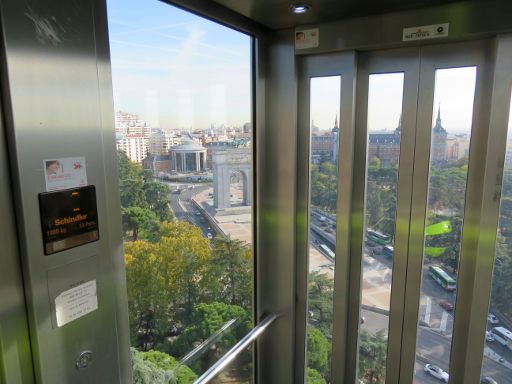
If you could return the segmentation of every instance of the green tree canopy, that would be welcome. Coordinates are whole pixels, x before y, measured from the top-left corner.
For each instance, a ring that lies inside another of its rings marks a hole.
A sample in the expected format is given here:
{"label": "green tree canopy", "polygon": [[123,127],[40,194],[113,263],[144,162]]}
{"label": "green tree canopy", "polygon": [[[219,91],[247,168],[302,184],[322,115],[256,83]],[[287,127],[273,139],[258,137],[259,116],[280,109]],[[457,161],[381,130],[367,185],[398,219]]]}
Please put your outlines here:
{"label": "green tree canopy", "polygon": [[329,372],[329,366],[331,349],[331,345],[330,343],[321,331],[314,327],[309,326],[307,332],[307,357],[308,367],[316,370],[324,376]]}
{"label": "green tree canopy", "polygon": [[359,376],[366,384],[379,384],[385,382],[387,349],[387,339],[381,331],[374,334],[362,329],[360,334],[359,361]]}

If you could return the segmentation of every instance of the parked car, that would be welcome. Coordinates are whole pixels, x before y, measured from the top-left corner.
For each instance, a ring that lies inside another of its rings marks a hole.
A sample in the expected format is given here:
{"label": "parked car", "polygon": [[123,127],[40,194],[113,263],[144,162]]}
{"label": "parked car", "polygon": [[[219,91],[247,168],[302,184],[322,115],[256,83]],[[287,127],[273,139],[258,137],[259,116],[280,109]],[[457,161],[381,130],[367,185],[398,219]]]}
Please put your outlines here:
{"label": "parked car", "polygon": [[449,379],[449,374],[437,366],[430,364],[426,364],[424,368],[425,373],[430,375],[439,380],[444,381],[442,382],[448,383]]}
{"label": "parked car", "polygon": [[207,238],[211,240],[212,238],[213,240],[213,235],[210,233],[208,233],[207,236]]}
{"label": "parked car", "polygon": [[487,319],[490,324],[498,324],[499,322],[499,320],[494,314],[490,313],[489,312]]}
{"label": "parked car", "polygon": [[491,342],[495,341],[495,335],[490,331],[486,331],[485,337],[486,341]]}
{"label": "parked car", "polygon": [[481,380],[481,384],[498,384],[498,382],[491,377],[483,377]]}
{"label": "parked car", "polygon": [[439,304],[440,306],[447,311],[453,311],[453,306],[450,302],[446,300],[443,300],[439,302]]}

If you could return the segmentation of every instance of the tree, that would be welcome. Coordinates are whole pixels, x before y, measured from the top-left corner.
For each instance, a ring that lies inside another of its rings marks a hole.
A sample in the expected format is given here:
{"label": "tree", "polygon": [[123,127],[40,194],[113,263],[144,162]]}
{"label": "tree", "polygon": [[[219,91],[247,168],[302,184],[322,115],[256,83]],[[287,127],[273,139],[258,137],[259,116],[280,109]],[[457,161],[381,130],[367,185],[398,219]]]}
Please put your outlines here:
{"label": "tree", "polygon": [[252,252],[250,247],[242,241],[233,239],[229,237],[217,237],[214,241],[212,256],[210,266],[211,276],[214,280],[214,294],[215,300],[226,302],[233,305],[238,305],[244,308],[250,308],[252,305],[252,271],[253,267],[252,258]]}
{"label": "tree", "polygon": [[371,159],[370,163],[370,167],[372,167],[376,169],[380,169],[381,167],[381,159],[376,156],[375,156]]}
{"label": "tree", "polygon": [[510,305],[510,299],[512,296],[512,279],[510,278],[512,275],[512,258],[509,252],[509,248],[507,243],[507,239],[499,232],[496,241],[496,251],[494,272],[492,288],[491,302],[491,306],[499,311],[509,318],[512,318],[512,309]]}
{"label": "tree", "polygon": [[325,377],[328,375],[331,349],[331,345],[322,332],[316,328],[309,326],[307,332],[307,366],[314,369],[320,373]]}
{"label": "tree", "polygon": [[158,368],[163,370],[170,374],[171,382],[174,381],[178,384],[192,384],[197,378],[197,376],[191,369],[184,365],[180,365],[173,357],[165,353],[159,351],[151,350],[147,352],[141,353],[142,357],[145,361],[150,362]]}
{"label": "tree", "polygon": [[133,344],[145,350],[150,348],[165,337],[174,333],[179,333],[182,325],[188,323],[193,307],[205,294],[208,271],[207,267],[210,255],[209,242],[202,235],[199,229],[187,223],[175,221],[170,223],[163,222],[160,229],[160,240],[156,243],[151,243],[144,241],[136,241],[125,244],[125,258],[128,294],[130,324]]}
{"label": "tree", "polygon": [[325,274],[321,274],[318,272],[314,272],[309,274],[308,289],[308,309],[310,312],[310,317],[309,322],[322,331],[324,335],[332,335],[333,308],[333,303],[334,281],[328,278]]}
{"label": "tree", "polygon": [[[230,305],[218,302],[214,302],[210,304],[204,303],[197,304],[194,308],[191,320],[185,329],[184,333],[180,336],[176,343],[180,347],[180,351],[174,351],[182,356],[189,351],[199,342],[204,342],[209,338],[229,321],[235,319],[236,321],[235,325],[223,332],[221,337],[213,341],[213,344],[206,349],[204,354],[198,364],[200,369],[204,370],[211,366],[214,361],[231,347],[239,340],[250,330],[252,325],[251,316],[245,309],[235,305]],[[245,357],[240,360],[243,364],[251,361],[251,354],[248,352]]]}
{"label": "tree", "polygon": [[144,170],[143,177],[143,188],[147,205],[156,215],[160,221],[170,221],[173,217],[169,204],[169,188],[164,184],[154,181],[154,176],[152,171]]}
{"label": "tree", "polygon": [[142,241],[136,241],[125,244],[125,259],[128,301],[130,332],[132,340],[132,345],[148,350],[158,338],[158,335],[165,331],[167,327],[167,311],[168,299],[165,294],[167,288],[165,278],[161,272],[161,261],[155,254],[155,245]]}
{"label": "tree", "polygon": [[308,367],[306,371],[306,384],[326,384],[326,382],[319,372],[314,369]]}
{"label": "tree", "polygon": [[382,331],[373,334],[363,329],[360,334],[359,361],[359,376],[366,384],[379,384],[385,382],[387,349],[387,341]]}
{"label": "tree", "polygon": [[140,352],[131,347],[132,361],[132,376],[135,384],[192,384],[197,376],[192,370],[185,366],[179,364],[173,357],[161,352],[157,351]]}
{"label": "tree", "polygon": [[144,181],[142,177],[143,171],[141,166],[131,161],[125,153],[119,149],[117,152],[118,158],[118,165],[120,186],[121,206],[125,208],[136,206],[146,209],[147,205],[143,187]]}
{"label": "tree", "polygon": [[139,232],[140,228],[148,227],[151,222],[157,221],[157,217],[153,212],[148,209],[135,206],[132,207],[124,208],[122,210],[123,217],[122,218],[123,228],[125,233],[131,232],[133,241],[137,241]]}

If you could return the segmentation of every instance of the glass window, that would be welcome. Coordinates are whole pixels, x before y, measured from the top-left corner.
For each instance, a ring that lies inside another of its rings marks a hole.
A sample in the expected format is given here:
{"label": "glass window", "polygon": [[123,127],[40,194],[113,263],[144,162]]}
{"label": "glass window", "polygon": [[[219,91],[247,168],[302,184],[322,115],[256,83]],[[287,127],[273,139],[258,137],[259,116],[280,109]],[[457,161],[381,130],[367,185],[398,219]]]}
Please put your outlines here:
{"label": "glass window", "polygon": [[474,99],[477,71],[475,67],[436,69],[432,124],[428,195],[425,229],[419,316],[414,383],[426,383],[429,376],[442,380],[448,380],[455,297],[464,211]]}
{"label": "glass window", "polygon": [[311,119],[310,142],[310,195],[309,250],[308,302],[307,321],[307,382],[330,382],[330,364],[332,344],[333,300],[336,241],[336,219],[338,168],[340,134],[339,121],[341,89],[341,76],[311,78],[310,84],[310,115]]}
{"label": "glass window", "polygon": [[[141,383],[168,382],[172,376],[179,383],[191,383],[252,328],[252,298],[253,282],[252,229],[253,129],[251,119],[251,40],[248,36],[159,1],[108,0],[108,18],[115,113],[115,130],[118,153],[121,203],[134,377]],[[220,382],[239,383],[252,382],[252,354],[249,350],[218,377]]]}
{"label": "glass window", "polygon": [[512,134],[512,103],[509,114],[507,147],[506,151],[504,169],[498,228],[497,234],[491,298],[487,321],[487,329],[485,337],[485,344],[482,371],[482,382],[493,383],[490,379],[500,383],[512,383],[511,371],[512,367],[512,308],[511,304],[512,300],[512,205],[512,143],[510,135]]}
{"label": "glass window", "polygon": [[359,343],[359,379],[364,383],[385,383],[391,289],[396,213],[398,170],[400,153],[401,121],[404,78],[404,73],[386,73],[369,75],[368,104],[367,165],[366,172],[364,244],[363,249],[362,292]]}

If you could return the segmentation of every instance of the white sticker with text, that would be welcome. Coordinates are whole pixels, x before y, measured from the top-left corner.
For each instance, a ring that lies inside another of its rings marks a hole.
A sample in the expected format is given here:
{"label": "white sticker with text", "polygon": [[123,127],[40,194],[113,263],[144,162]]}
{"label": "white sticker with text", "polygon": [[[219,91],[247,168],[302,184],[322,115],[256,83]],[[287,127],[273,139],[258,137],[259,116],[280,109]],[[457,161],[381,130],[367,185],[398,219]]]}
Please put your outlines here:
{"label": "white sticker with text", "polygon": [[43,164],[45,173],[46,190],[47,192],[73,188],[75,188],[87,185],[87,179],[85,157],[71,157],[67,158],[56,158],[43,160]]}
{"label": "white sticker with text", "polygon": [[92,280],[83,284],[82,284],[63,292],[56,297],[55,302],[55,307],[57,322],[57,326],[60,327],[89,313],[99,308],[98,305],[96,284],[96,280]]}
{"label": "white sticker with text", "polygon": [[447,37],[449,33],[449,23],[444,23],[440,24],[406,28],[403,29],[403,41],[411,41],[429,39]]}

